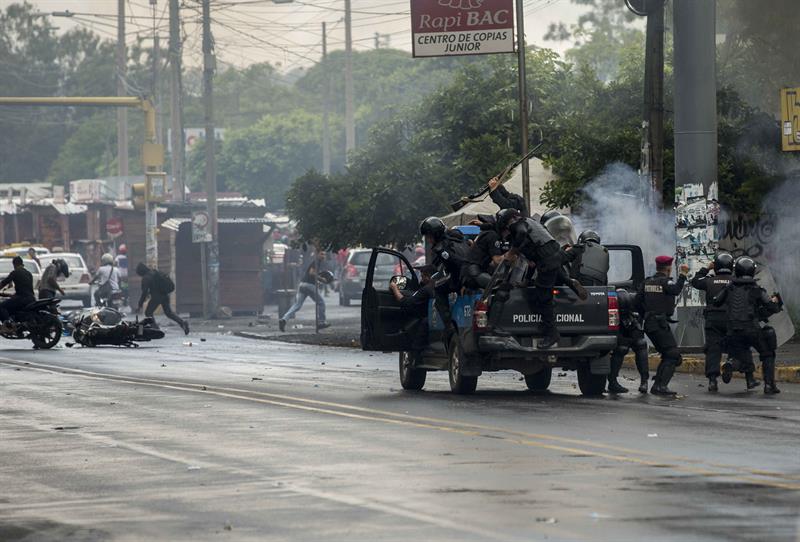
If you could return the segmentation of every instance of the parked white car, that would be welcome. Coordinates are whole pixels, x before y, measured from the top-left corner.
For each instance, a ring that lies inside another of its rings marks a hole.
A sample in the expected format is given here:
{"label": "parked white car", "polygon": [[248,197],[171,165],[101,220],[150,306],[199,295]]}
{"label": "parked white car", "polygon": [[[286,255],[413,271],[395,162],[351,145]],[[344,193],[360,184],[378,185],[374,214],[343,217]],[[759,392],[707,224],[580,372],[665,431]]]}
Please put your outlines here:
{"label": "parked white car", "polygon": [[82,301],[84,307],[88,307],[92,306],[91,283],[91,276],[88,268],[84,260],[80,254],[74,253],[53,253],[39,256],[42,267],[46,267],[55,259],[61,259],[66,262],[70,271],[70,278],[58,277],[58,281],[65,293],[65,296],[57,296],[65,299]]}
{"label": "parked white car", "polygon": [[[41,270],[38,264],[33,260],[23,257],[24,267],[32,274],[34,288],[35,290],[41,276]],[[0,280],[6,277],[13,269],[13,262],[12,264],[13,257],[0,257]],[[13,289],[13,285],[8,287]]]}

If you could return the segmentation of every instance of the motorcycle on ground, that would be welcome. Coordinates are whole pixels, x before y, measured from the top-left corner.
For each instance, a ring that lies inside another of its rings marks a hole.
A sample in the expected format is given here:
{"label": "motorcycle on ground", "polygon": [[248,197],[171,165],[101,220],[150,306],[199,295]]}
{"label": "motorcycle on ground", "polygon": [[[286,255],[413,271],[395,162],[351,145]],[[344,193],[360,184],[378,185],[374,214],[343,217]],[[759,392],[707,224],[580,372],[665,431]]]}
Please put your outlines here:
{"label": "motorcycle on ground", "polygon": [[158,328],[153,318],[146,318],[135,321],[125,321],[121,312],[113,307],[95,307],[75,311],[66,315],[68,327],[75,342],[85,347],[94,347],[103,345],[133,347],[139,347],[138,342],[146,342],[163,338],[166,334]]}
{"label": "motorcycle on ground", "polygon": [[[63,326],[58,314],[59,299],[52,298],[35,301],[16,313],[0,327],[0,336],[12,340],[31,340],[35,349],[50,349],[57,345],[61,338],[63,330]],[[0,297],[11,297],[12,294],[0,293]]]}

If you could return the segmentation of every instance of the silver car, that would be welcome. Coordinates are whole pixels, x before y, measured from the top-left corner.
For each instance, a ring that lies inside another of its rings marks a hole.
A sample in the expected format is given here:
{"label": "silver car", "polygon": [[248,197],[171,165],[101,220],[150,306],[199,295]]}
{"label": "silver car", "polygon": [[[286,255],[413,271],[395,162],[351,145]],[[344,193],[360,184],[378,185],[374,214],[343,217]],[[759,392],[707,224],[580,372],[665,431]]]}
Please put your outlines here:
{"label": "silver car", "polygon": [[[343,306],[349,306],[352,299],[360,300],[365,283],[369,263],[372,253],[372,249],[352,249],[349,254],[341,273],[339,292],[339,304]],[[397,258],[385,253],[378,253],[374,274],[373,284],[376,289],[388,289],[390,279],[396,274],[400,262]]]}
{"label": "silver car", "polygon": [[58,296],[64,299],[81,301],[84,307],[88,307],[92,306],[91,284],[91,277],[87,266],[81,255],[76,253],[51,253],[39,257],[42,266],[45,267],[51,263],[54,259],[63,259],[67,264],[71,275],[67,278],[59,276],[58,281],[65,294],[64,296]]}

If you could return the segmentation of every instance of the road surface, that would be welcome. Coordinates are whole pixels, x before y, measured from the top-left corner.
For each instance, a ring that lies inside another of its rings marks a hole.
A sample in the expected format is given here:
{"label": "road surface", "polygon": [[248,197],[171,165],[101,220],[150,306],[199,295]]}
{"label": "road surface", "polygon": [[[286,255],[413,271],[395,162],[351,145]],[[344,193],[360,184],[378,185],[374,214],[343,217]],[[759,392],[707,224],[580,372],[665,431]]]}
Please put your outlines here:
{"label": "road surface", "polygon": [[777,397],[745,392],[737,379],[714,397],[705,392],[703,379],[679,374],[673,385],[685,397],[670,399],[632,394],[615,398],[582,398],[572,373],[555,378],[549,395],[531,395],[514,372],[483,375],[475,396],[450,395],[446,373],[430,374],[425,392],[404,392],[399,388],[395,355],[252,340],[223,335],[179,337],[173,331],[165,340],[137,349],[67,349],[35,352],[22,343],[3,342],[0,361],[0,540],[273,540],[277,541],[476,540],[743,540],[797,541],[800,530],[800,386],[785,384]]}

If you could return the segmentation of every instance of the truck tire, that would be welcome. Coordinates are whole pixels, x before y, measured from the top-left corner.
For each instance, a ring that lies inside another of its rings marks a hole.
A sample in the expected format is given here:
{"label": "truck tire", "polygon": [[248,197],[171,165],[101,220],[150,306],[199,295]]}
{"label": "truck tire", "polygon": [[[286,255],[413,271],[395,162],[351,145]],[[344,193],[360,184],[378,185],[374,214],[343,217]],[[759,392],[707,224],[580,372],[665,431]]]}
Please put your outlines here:
{"label": "truck tire", "polygon": [[577,371],[579,389],[583,395],[592,396],[602,395],[605,389],[607,375],[599,374],[592,374],[589,363],[583,363],[578,366]]}
{"label": "truck tire", "polygon": [[453,393],[460,394],[470,394],[476,391],[478,376],[464,376],[461,371],[464,354],[456,335],[451,339],[449,351],[449,360],[448,369],[450,386]]}
{"label": "truck tire", "polygon": [[546,392],[551,382],[552,372],[552,367],[547,366],[537,373],[525,375],[525,381],[529,390],[533,392]]}
{"label": "truck tire", "polygon": [[413,359],[409,352],[399,352],[399,368],[400,380],[402,388],[406,390],[421,390],[424,386],[426,379],[427,371],[421,369],[417,369],[412,366]]}

